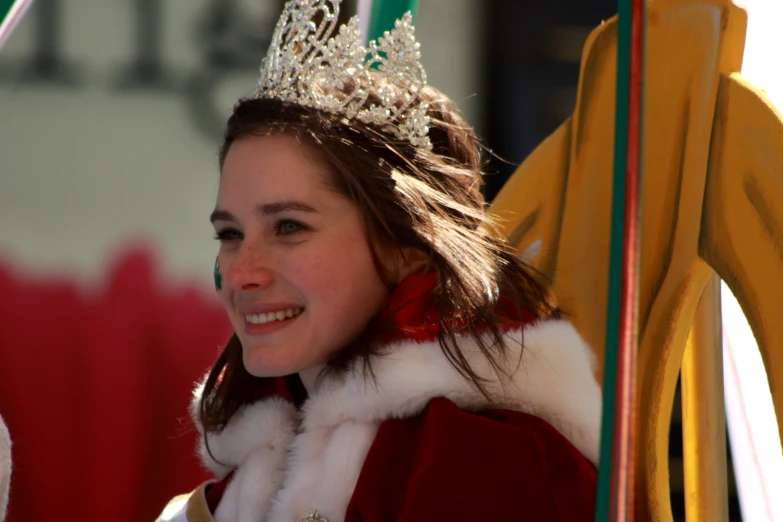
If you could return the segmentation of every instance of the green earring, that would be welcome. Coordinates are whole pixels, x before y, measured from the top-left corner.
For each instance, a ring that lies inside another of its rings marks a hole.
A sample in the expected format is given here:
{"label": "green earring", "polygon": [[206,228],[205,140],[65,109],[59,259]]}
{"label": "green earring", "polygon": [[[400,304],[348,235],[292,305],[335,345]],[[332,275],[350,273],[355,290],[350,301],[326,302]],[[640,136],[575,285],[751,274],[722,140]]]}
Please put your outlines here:
{"label": "green earring", "polygon": [[217,258],[216,259],[214,267],[214,280],[215,286],[217,290],[221,290],[222,286],[222,279],[219,268],[219,262]]}

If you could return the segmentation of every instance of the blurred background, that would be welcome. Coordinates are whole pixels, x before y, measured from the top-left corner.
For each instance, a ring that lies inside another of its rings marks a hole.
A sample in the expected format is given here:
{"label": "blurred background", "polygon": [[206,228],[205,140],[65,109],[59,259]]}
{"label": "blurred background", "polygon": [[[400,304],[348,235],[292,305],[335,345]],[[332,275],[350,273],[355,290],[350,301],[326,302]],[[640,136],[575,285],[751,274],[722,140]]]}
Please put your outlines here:
{"label": "blurred background", "polygon": [[[110,257],[132,238],[151,244],[179,279],[205,280],[214,250],[208,217],[217,184],[215,153],[225,118],[237,97],[252,93],[257,70],[283,2],[279,0],[205,0],[186,2],[151,0],[37,0],[0,54],[0,173],[0,220],[7,225],[0,228],[0,243],[4,257],[34,272],[67,269],[88,280],[96,278]],[[592,28],[615,12],[613,0],[536,2],[468,0],[425,0],[420,3],[417,27],[430,82],[459,102],[468,120],[476,126],[497,154],[516,165],[569,114],[573,108],[582,43]],[[515,166],[496,161],[487,180],[487,197],[492,197]],[[346,15],[355,10],[355,2],[348,2]]]}
{"label": "blurred background", "polygon": [[[218,183],[216,153],[224,122],[236,98],[252,93],[258,67],[283,4],[281,0],[37,0],[0,53],[0,409],[14,438],[15,461],[9,521],[152,520],[171,496],[191,490],[206,476],[193,457],[193,433],[188,428],[186,408],[193,382],[207,370],[231,331],[212,292],[212,270],[216,248],[208,221]],[[491,200],[516,166],[569,115],[574,107],[582,46],[590,31],[616,11],[614,0],[421,0],[416,26],[430,83],[453,98],[499,158],[492,159],[486,179],[486,197]],[[681,441],[677,400],[672,433],[672,501],[676,517],[683,517]],[[733,481],[730,476],[732,520],[740,520]],[[356,11],[356,1],[347,1],[346,15]]]}

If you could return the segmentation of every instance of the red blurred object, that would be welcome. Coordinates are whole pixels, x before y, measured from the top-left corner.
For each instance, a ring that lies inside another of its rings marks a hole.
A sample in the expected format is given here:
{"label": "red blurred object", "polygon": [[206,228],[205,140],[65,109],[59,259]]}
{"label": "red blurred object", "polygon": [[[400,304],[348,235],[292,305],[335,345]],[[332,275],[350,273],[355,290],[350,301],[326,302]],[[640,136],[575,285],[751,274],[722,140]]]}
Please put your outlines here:
{"label": "red blurred object", "polygon": [[138,250],[125,256],[112,268],[103,290],[89,293],[71,281],[34,279],[15,273],[0,263],[0,409],[12,434],[14,467],[7,522],[112,520],[117,522],[153,520],[173,495],[186,492],[207,477],[194,455],[195,435],[186,416],[193,383],[207,371],[232,330],[218,301],[202,291],[162,285],[152,255]]}

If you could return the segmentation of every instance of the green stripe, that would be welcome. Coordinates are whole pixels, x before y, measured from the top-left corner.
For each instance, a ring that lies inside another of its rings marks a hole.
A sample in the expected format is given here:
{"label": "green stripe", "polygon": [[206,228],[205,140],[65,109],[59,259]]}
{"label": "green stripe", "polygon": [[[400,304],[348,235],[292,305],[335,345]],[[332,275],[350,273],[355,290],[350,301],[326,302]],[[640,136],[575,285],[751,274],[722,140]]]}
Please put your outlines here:
{"label": "green stripe", "polygon": [[611,226],[605,352],[601,444],[596,503],[595,522],[605,522],[609,520],[610,483],[611,477],[614,422],[614,409],[617,390],[616,376],[618,363],[620,299],[622,269],[623,241],[623,227],[625,215],[625,194],[626,182],[625,175],[627,155],[628,111],[630,72],[631,0],[618,0],[617,47],[616,103],[615,112],[614,158],[611,217]]}
{"label": "green stripe", "polygon": [[4,22],[10,12],[12,7],[16,2],[16,0],[0,0],[0,26]]}
{"label": "green stripe", "polygon": [[395,21],[403,16],[406,12],[410,11],[413,16],[415,22],[416,11],[418,6],[419,0],[374,0],[372,4],[371,11],[370,23],[368,27],[368,41],[374,40],[382,36],[384,32],[393,29]]}

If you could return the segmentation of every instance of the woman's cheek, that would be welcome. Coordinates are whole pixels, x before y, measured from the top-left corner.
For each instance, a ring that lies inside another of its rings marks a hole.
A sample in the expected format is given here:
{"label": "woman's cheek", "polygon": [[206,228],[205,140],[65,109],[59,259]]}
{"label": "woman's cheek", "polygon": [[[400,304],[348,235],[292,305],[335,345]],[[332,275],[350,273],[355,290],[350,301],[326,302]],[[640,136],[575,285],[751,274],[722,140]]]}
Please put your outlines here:
{"label": "woman's cheek", "polygon": [[334,271],[342,261],[338,256],[332,259],[322,251],[313,251],[307,247],[299,252],[293,252],[282,261],[281,266],[281,270],[285,273],[285,277],[301,288],[301,290],[316,289],[320,286],[320,282],[334,277]]}

